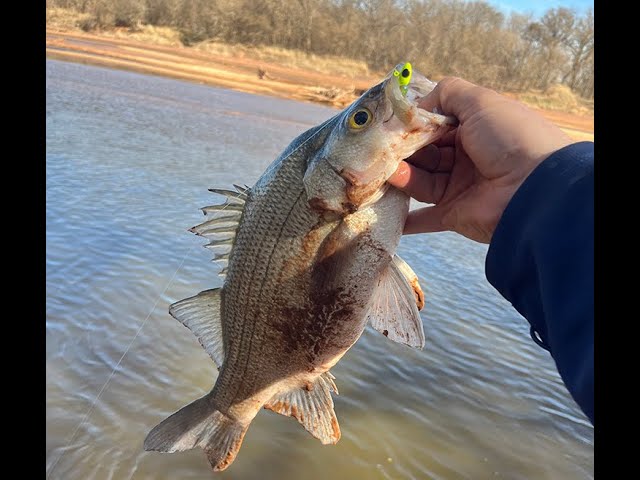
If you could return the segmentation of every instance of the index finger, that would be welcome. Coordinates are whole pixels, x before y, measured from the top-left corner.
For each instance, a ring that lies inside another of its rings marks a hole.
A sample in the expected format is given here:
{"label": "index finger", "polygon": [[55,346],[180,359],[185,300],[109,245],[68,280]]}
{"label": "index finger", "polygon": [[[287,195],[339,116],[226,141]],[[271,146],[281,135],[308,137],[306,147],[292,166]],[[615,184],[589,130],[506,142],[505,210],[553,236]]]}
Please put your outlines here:
{"label": "index finger", "polygon": [[389,184],[408,194],[411,197],[421,202],[430,203],[438,203],[444,194],[450,174],[447,172],[437,172],[431,173],[415,166],[405,161],[402,161],[392,176],[387,180]]}

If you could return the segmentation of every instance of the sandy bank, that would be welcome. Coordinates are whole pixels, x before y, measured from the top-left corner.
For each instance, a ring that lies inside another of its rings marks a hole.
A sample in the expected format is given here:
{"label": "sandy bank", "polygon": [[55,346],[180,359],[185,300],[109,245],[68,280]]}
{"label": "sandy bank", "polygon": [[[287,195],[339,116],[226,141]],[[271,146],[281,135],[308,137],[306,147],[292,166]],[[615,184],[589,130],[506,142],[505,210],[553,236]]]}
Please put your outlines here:
{"label": "sandy bank", "polygon": [[[134,71],[142,73],[158,75],[233,89],[250,93],[257,93],[304,101],[321,103],[341,108],[349,104],[365,90],[378,81],[378,77],[367,77],[360,74],[355,78],[337,74],[329,75],[311,70],[285,66],[237,55],[219,55],[198,51],[184,47],[152,45],[128,39],[119,39],[83,33],[46,30],[46,53],[49,58]],[[571,114],[556,111],[538,110],[544,115],[562,128],[576,140],[593,140],[593,116]]]}

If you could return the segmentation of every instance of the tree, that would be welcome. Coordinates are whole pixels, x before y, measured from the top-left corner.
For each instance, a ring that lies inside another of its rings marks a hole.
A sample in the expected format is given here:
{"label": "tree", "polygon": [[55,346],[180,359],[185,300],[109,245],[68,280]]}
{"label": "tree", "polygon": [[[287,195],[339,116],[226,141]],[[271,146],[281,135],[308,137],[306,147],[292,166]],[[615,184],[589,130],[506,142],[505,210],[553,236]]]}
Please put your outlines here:
{"label": "tree", "polygon": [[[571,36],[566,39],[565,44],[570,52],[572,60],[570,69],[563,79],[563,83],[566,83],[572,89],[577,89],[578,79],[582,70],[589,67],[589,60],[591,60],[591,69],[593,64],[594,40],[594,27],[593,10],[589,9],[585,16],[577,20]],[[589,96],[594,95],[591,91]]]}

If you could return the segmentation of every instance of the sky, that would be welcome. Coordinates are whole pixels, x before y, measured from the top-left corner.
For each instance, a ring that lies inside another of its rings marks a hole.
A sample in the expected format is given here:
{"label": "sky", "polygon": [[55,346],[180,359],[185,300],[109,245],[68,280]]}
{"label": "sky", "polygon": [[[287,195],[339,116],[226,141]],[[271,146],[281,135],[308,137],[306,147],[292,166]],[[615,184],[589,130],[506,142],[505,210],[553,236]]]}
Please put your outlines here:
{"label": "sky", "polygon": [[548,9],[553,8],[562,7],[574,9],[579,15],[594,7],[594,0],[485,0],[489,3],[508,14],[512,11],[520,13],[532,13],[537,17],[543,15]]}

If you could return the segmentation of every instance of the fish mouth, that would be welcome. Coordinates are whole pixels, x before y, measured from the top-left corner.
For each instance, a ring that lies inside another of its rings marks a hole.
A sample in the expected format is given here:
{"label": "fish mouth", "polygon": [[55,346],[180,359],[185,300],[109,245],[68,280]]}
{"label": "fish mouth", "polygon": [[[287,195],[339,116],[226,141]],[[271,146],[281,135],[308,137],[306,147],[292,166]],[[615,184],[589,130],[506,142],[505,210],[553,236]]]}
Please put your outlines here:
{"label": "fish mouth", "polygon": [[432,128],[435,126],[448,126],[455,127],[459,123],[455,117],[442,115],[436,112],[431,112],[419,106],[419,102],[435,89],[436,84],[414,69],[411,78],[405,92],[402,91],[398,80],[391,71],[383,82],[383,89],[385,97],[389,100],[392,108],[392,112],[388,119],[383,120],[387,123],[394,117],[398,118],[409,130],[423,129],[427,127]]}

